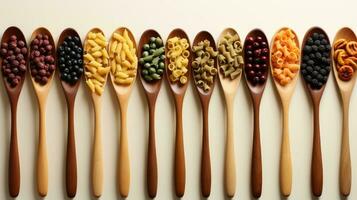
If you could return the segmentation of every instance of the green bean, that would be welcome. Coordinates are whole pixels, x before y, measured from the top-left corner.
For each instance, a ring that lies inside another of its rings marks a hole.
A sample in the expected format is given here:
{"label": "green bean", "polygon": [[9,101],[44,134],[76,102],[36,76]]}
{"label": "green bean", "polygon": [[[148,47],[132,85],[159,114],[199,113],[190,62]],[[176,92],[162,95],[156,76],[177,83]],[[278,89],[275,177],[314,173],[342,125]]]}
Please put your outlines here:
{"label": "green bean", "polygon": [[154,51],[153,56],[158,56],[164,53],[165,50],[164,47],[162,47],[160,48],[155,50],[155,53]]}
{"label": "green bean", "polygon": [[160,65],[159,64],[159,59],[161,58],[158,57],[156,57],[152,60],[152,64],[156,66]]}
{"label": "green bean", "polygon": [[151,56],[147,56],[142,59],[146,62],[151,62],[154,57],[153,55],[149,55]]}

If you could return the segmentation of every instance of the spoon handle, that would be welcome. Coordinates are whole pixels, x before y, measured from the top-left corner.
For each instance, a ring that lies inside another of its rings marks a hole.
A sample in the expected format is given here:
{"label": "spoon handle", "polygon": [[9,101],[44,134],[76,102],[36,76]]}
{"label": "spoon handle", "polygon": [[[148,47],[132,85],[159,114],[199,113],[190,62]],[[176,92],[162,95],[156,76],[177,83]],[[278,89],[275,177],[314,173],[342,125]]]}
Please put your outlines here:
{"label": "spoon handle", "polygon": [[74,100],[70,100],[69,102],[68,100],[68,134],[67,145],[66,166],[66,184],[67,196],[71,198],[72,198],[76,195],[77,187],[77,171],[76,150],[75,140],[74,127]]}
{"label": "spoon handle", "polygon": [[9,183],[8,181],[9,187],[9,192],[12,198],[13,197],[17,197],[19,193],[20,185],[20,171],[19,154],[18,150],[17,131],[17,102],[12,102],[11,105],[11,138],[10,145],[9,166]]}
{"label": "spoon handle", "polygon": [[260,100],[258,101],[254,101],[254,122],[253,139],[252,160],[251,182],[251,184],[253,197],[258,198],[261,196],[262,188],[262,162],[261,151],[260,130],[260,113],[259,109],[260,105]]}
{"label": "spoon handle", "polygon": [[41,102],[40,104],[39,102],[40,121],[39,138],[38,150],[37,171],[37,184],[38,192],[41,197],[45,197],[47,195],[48,189],[48,159],[47,154],[46,133],[46,116],[45,109],[46,105],[45,102]]}
{"label": "spoon handle", "polygon": [[147,180],[148,194],[150,198],[155,198],[157,193],[157,189],[158,179],[156,150],[155,139],[155,102],[150,102],[149,105],[149,139],[148,150],[147,171]]}
{"label": "spoon handle", "polygon": [[340,191],[343,196],[347,196],[350,194],[351,186],[351,160],[350,156],[349,137],[349,101],[345,101],[343,104],[343,119],[342,140],[341,148],[340,167]]}
{"label": "spoon handle", "polygon": [[201,171],[201,188],[202,196],[206,198],[210,196],[211,188],[211,168],[210,155],[209,144],[208,115],[208,103],[206,103],[202,106],[203,116],[203,131],[202,146],[202,150]]}
{"label": "spoon handle", "polygon": [[176,133],[175,154],[175,187],[176,195],[177,197],[181,197],[184,195],[185,191],[185,182],[186,178],[185,167],[185,159],[184,146],[183,135],[182,114],[182,98],[176,99],[175,97],[176,113]]}
{"label": "spoon handle", "polygon": [[102,146],[101,125],[101,105],[100,100],[94,100],[95,118],[95,128],[93,149],[92,168],[92,179],[93,195],[97,198],[101,196],[103,188],[103,157]]}
{"label": "spoon handle", "polygon": [[321,196],[323,185],[323,167],[322,160],[321,145],[320,136],[319,115],[319,104],[315,104],[314,107],[314,127],[313,142],[312,161],[311,172],[312,190],[313,194],[317,197]]}
{"label": "spoon handle", "polygon": [[226,147],[225,168],[225,183],[226,195],[231,198],[235,195],[236,187],[236,176],[235,155],[234,150],[233,119],[233,97],[229,96],[226,96],[226,102],[227,108],[226,106],[227,120],[227,126]]}
{"label": "spoon handle", "polygon": [[118,177],[118,189],[121,196],[121,197],[125,198],[128,196],[130,185],[130,165],[128,148],[128,144],[127,123],[127,111],[128,101],[126,100],[122,100],[124,101],[119,102],[121,114],[121,126],[120,143],[119,150]]}
{"label": "spoon handle", "polygon": [[283,125],[282,142],[281,146],[280,165],[280,186],[281,192],[284,197],[288,197],[291,193],[292,183],[292,165],[290,148],[289,135],[289,106],[286,102],[283,105]]}

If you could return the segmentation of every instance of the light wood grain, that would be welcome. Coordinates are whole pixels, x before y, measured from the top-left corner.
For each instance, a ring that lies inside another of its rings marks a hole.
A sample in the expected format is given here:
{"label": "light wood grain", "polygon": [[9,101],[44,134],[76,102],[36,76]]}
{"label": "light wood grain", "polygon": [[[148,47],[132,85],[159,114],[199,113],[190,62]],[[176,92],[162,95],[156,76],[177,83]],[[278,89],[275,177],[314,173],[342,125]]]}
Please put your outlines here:
{"label": "light wood grain", "polygon": [[[290,196],[292,187],[292,164],[290,148],[289,129],[289,108],[291,99],[299,76],[298,72],[290,83],[284,86],[280,85],[274,78],[273,79],[281,101],[283,117],[282,136],[281,148],[280,161],[280,186],[281,194],[285,197]],[[295,41],[298,47],[299,45],[298,36],[293,32],[295,36]],[[276,35],[274,35],[271,45],[273,45],[275,41]],[[281,28],[277,33],[283,30],[289,28]],[[270,58],[270,64],[273,69],[272,63]],[[270,73],[274,73],[273,72],[272,68]]]}
{"label": "light wood grain", "polygon": [[[351,94],[353,90],[356,80],[356,73],[354,73],[352,79],[349,81],[343,81],[339,79],[337,69],[337,64],[334,59],[333,66],[334,76],[340,92],[342,103],[343,114],[342,135],[341,149],[340,162],[339,177],[340,191],[341,195],[345,196],[349,196],[351,189],[351,173],[352,175],[351,159],[349,141],[349,107]],[[349,41],[357,41],[356,35],[354,33],[350,28],[344,27],[338,31],[334,39],[334,43],[339,39],[346,39]],[[334,48],[332,48],[332,54],[334,54]]]}

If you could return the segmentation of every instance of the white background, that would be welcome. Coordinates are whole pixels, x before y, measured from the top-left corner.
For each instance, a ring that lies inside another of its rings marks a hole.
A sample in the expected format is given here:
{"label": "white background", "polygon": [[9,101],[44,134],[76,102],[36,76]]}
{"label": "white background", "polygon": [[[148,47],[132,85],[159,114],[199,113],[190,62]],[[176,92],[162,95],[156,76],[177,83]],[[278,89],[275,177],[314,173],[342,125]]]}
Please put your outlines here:
{"label": "white background", "polygon": [[[257,0],[243,1],[232,0],[210,1],[201,0],[189,1],[158,0],[146,1],[135,0],[129,1],[101,0],[96,2],[87,0],[39,1],[1,0],[0,25],[0,33],[13,24],[18,26],[28,39],[34,29],[42,25],[51,31],[56,42],[62,30],[68,27],[74,27],[82,37],[93,27],[100,27],[108,37],[117,27],[126,26],[131,29],[137,40],[146,29],[152,28],[157,30],[165,40],[171,30],[177,27],[183,28],[192,40],[199,31],[208,30],[215,39],[226,26],[235,28],[243,40],[250,29],[261,28],[270,40],[277,29],[283,26],[289,26],[295,30],[301,41],[306,31],[312,26],[318,25],[324,29],[332,40],[338,29],[346,25],[357,31],[356,1],[339,0],[334,4],[327,1],[313,1],[309,0],[293,1],[275,0],[261,1]],[[293,163],[293,186],[291,199],[304,200],[312,199],[310,184],[310,167],[312,144],[312,106],[300,78],[292,99],[290,117],[291,148]],[[338,177],[342,117],[339,94],[333,76],[330,76],[321,103],[321,132],[324,173],[324,188],[321,200],[339,200]],[[64,96],[58,80],[56,78],[49,94],[47,109],[47,133],[49,164],[49,191],[47,199],[53,200],[66,199],[65,184],[65,158],[67,131],[67,112]],[[270,77],[261,105],[261,129],[263,168],[263,187],[262,200],[275,200],[280,199],[278,175],[281,134],[281,124],[280,103]],[[18,199],[24,200],[39,199],[36,191],[35,166],[38,132],[38,109],[35,95],[29,79],[27,79],[20,97],[18,112],[18,133],[21,167],[21,190]],[[128,199],[133,200],[148,199],[146,191],[146,161],[148,126],[148,110],[142,86],[137,82],[133,90],[128,109],[129,147],[131,166],[131,187]],[[156,131],[159,178],[157,199],[163,200],[175,199],[173,180],[173,165],[175,126],[174,104],[166,82],[164,82],[157,102],[156,119]],[[235,199],[250,200],[250,167],[252,140],[252,108],[246,85],[243,78],[234,103],[235,146],[237,169],[237,191]],[[200,161],[202,128],[200,104],[192,83],[187,92],[183,109],[187,175],[186,190],[184,200],[200,200]],[[93,110],[90,97],[83,83],[78,94],[75,106],[75,124],[78,166],[78,189],[76,199],[84,200],[91,199],[90,174],[90,164],[93,129]],[[118,144],[118,134],[120,126],[119,109],[112,87],[108,85],[103,96],[103,106],[104,180],[103,200],[119,199],[116,189],[116,168]],[[225,144],[225,105],[221,89],[218,81],[210,103],[210,141],[212,165],[212,187],[211,200],[225,200],[223,182],[224,152]],[[10,132],[10,108],[2,81],[0,87],[0,178],[0,199],[8,199],[7,173]],[[357,116],[357,93],[353,92],[351,102],[350,135],[353,172],[352,189],[350,199],[357,199],[357,134],[357,124],[355,120]]]}

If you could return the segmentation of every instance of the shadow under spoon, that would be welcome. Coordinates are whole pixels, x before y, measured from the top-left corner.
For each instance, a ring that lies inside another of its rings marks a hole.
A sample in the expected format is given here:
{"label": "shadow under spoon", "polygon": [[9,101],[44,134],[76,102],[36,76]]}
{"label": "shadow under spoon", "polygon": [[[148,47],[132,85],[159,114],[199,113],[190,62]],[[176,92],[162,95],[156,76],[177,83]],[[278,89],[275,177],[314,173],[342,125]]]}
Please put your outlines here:
{"label": "shadow under spoon", "polygon": [[[229,77],[225,77],[224,74],[220,68],[221,67],[218,61],[218,77],[220,81],[224,95],[226,104],[227,126],[226,141],[225,163],[224,178],[225,183],[224,183],[226,195],[230,198],[234,197],[236,190],[236,166],[235,162],[234,141],[234,122],[233,118],[234,104],[234,98],[236,95],[237,89],[241,80],[243,71],[233,80]],[[219,47],[226,34],[235,35],[238,33],[234,29],[230,28],[225,28],[227,29],[223,30],[218,39],[218,47]],[[241,42],[239,37],[237,41]]]}
{"label": "shadow under spoon", "polygon": [[[265,88],[269,74],[269,68],[265,71],[263,75],[265,75],[266,79],[263,83],[259,83],[255,85],[248,79],[246,70],[247,62],[247,56],[248,55],[244,54],[245,66],[244,74],[245,74],[246,81],[250,94],[253,105],[254,115],[253,141],[252,153],[251,164],[251,191],[254,198],[260,198],[262,191],[262,160],[261,149],[260,128],[260,105],[261,101]],[[250,37],[261,37],[263,42],[268,43],[267,39],[264,33],[259,29],[255,29],[249,32],[244,43],[244,51],[247,46],[247,39]],[[269,65],[269,63],[266,64]],[[269,61],[269,56],[268,58]],[[268,54],[269,55],[269,51]]]}
{"label": "shadow under spoon", "polygon": [[[18,145],[17,134],[17,109],[18,101],[23,85],[27,73],[22,73],[20,81],[17,86],[13,87],[8,83],[4,74],[3,75],[3,79],[5,88],[9,98],[11,110],[11,136],[10,143],[8,176],[9,192],[11,197],[17,197],[19,193],[20,189],[20,165]],[[27,48],[26,40],[21,30],[16,27],[9,27],[4,33],[0,43],[7,43],[12,35],[14,35],[17,37],[18,41],[21,40],[25,43],[25,47]],[[28,52],[24,55],[26,62],[26,66],[28,63]],[[0,58],[0,66],[4,65],[3,64],[3,58]]]}
{"label": "shadow under spoon", "polygon": [[[156,151],[155,136],[155,109],[157,97],[160,90],[163,77],[159,80],[151,82],[147,82],[141,74],[141,67],[144,67],[139,64],[138,73],[143,87],[145,92],[148,104],[149,110],[149,142],[148,146],[147,169],[147,184],[148,194],[150,198],[155,198],[157,193],[158,176],[157,161]],[[143,48],[144,44],[149,43],[151,37],[159,37],[161,38],[159,34],[154,30],[151,29],[144,32],[141,37],[139,42],[138,49],[138,58],[141,58]]]}
{"label": "shadow under spoon", "polygon": [[[60,78],[61,74],[60,69],[58,74],[61,84],[62,88],[64,92],[66,100],[68,112],[68,134],[67,141],[66,164],[66,186],[67,196],[71,198],[75,197],[77,190],[77,170],[76,147],[75,141],[74,118],[74,108],[76,95],[81,81],[79,78],[74,84],[70,84]],[[57,49],[62,45],[66,38],[70,37],[76,37],[80,38],[78,33],[72,28],[66,28],[61,34],[58,41]],[[58,64],[58,56],[57,58],[57,66]]]}
{"label": "shadow under spoon", "polygon": [[[351,95],[356,81],[357,73],[354,72],[351,80],[347,81],[343,81],[339,78],[337,70],[337,64],[334,59],[333,66],[333,70],[336,82],[338,86],[340,93],[342,101],[343,113],[342,138],[341,148],[339,176],[340,194],[346,197],[349,196],[351,189],[351,178],[352,180],[351,173],[352,173],[351,162],[350,148],[349,141],[349,107]],[[339,30],[335,36],[333,44],[340,39],[345,39],[349,41],[357,41],[356,35],[354,33],[350,28],[345,27]],[[334,47],[331,54],[334,55]]]}
{"label": "shadow under spoon", "polygon": [[[205,91],[197,85],[198,84],[194,81],[196,89],[200,99],[203,117],[203,129],[202,142],[201,175],[201,192],[203,197],[208,198],[211,192],[211,163],[210,159],[209,138],[209,126],[208,121],[209,104],[214,87],[216,76],[213,77],[213,82],[209,91]],[[200,31],[196,36],[193,42],[192,46],[197,46],[199,42],[206,40],[210,41],[210,44],[214,51],[216,51],[216,45],[214,40],[210,33],[206,31]],[[214,67],[217,68],[217,62],[214,58]],[[192,77],[194,77],[194,72],[192,69]]]}
{"label": "shadow under spoon", "polygon": [[[38,192],[41,197],[45,197],[48,192],[48,162],[46,134],[46,107],[47,99],[50,89],[51,84],[52,84],[55,71],[54,71],[46,84],[44,85],[37,83],[32,75],[31,76],[32,83],[37,97],[38,102],[40,119],[39,130],[39,136],[37,168],[37,186]],[[56,56],[55,49],[55,44],[52,37],[51,33],[45,28],[42,27],[35,30],[32,35],[30,41],[32,42],[38,34],[48,35],[50,45],[52,45],[51,54],[55,60]],[[30,45],[30,47],[30,53],[32,50]]]}
{"label": "shadow under spoon", "polygon": [[[189,79],[191,71],[191,60],[192,54],[190,46],[187,49],[190,53],[188,60],[188,63],[186,76],[188,76],[188,81],[184,84],[177,82],[172,82],[169,77],[170,73],[167,67],[166,70],[166,77],[171,91],[174,98],[176,113],[176,130],[175,151],[174,175],[175,179],[175,191],[177,197],[181,197],[184,195],[185,191],[186,176],[185,157],[184,145],[183,132],[182,116],[183,102],[186,91],[189,83]],[[176,37],[187,40],[188,44],[190,44],[189,39],[186,33],[181,29],[174,29],[169,35],[167,41],[171,38]],[[168,66],[169,62],[168,53],[169,49],[168,48],[168,42],[166,42],[165,51],[166,58],[165,59],[165,65]]]}
{"label": "shadow under spoon", "polygon": [[[323,168],[322,157],[321,146],[320,133],[319,110],[321,98],[325,89],[326,83],[319,89],[312,88],[310,84],[306,81],[303,76],[303,81],[306,89],[310,95],[313,107],[313,114],[314,118],[313,123],[314,128],[313,129],[313,147],[312,152],[311,175],[311,183],[312,191],[313,195],[317,197],[321,196],[323,187]],[[308,39],[315,33],[323,34],[327,39],[330,45],[327,34],[319,27],[310,28],[303,38],[302,46],[301,50],[305,48]],[[305,53],[302,51],[301,55],[301,59],[304,57]],[[328,76],[330,73],[328,71]]]}

